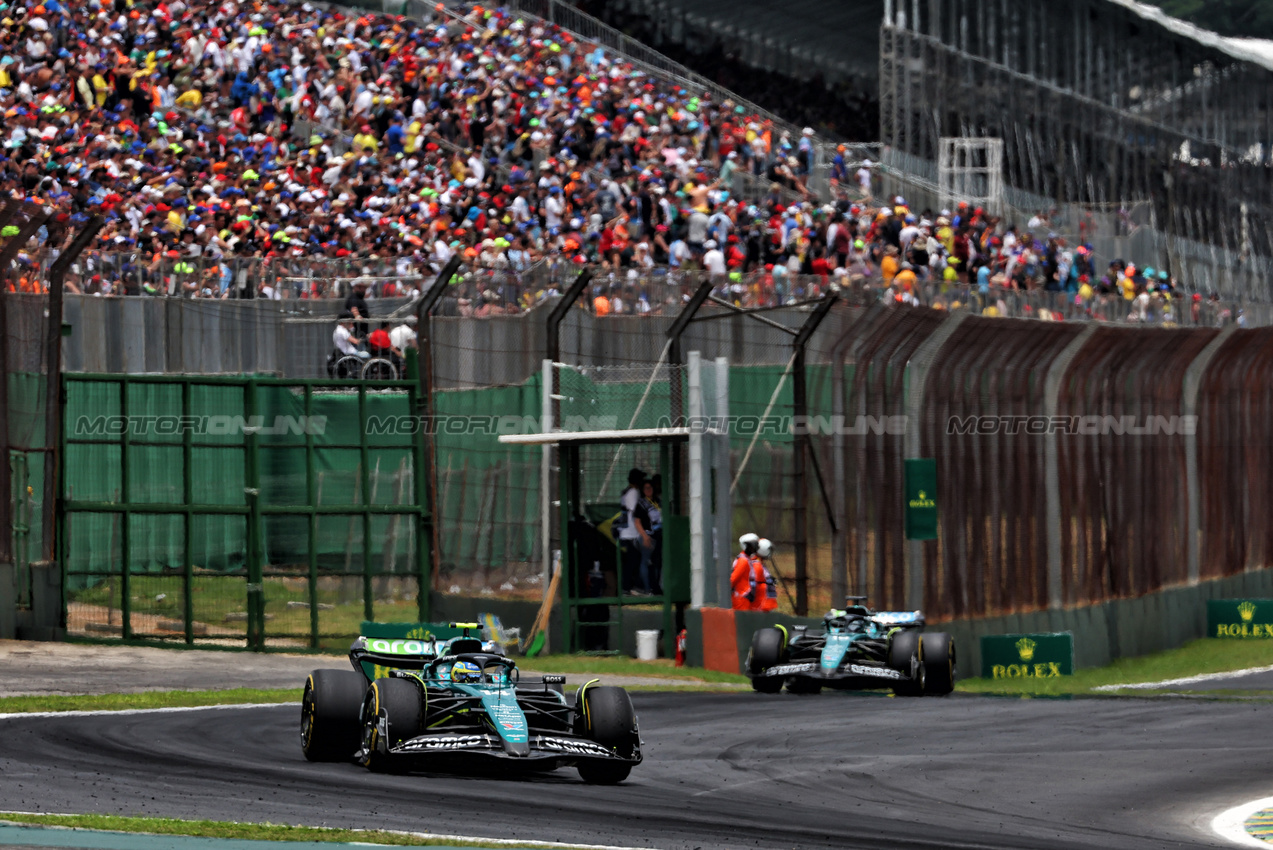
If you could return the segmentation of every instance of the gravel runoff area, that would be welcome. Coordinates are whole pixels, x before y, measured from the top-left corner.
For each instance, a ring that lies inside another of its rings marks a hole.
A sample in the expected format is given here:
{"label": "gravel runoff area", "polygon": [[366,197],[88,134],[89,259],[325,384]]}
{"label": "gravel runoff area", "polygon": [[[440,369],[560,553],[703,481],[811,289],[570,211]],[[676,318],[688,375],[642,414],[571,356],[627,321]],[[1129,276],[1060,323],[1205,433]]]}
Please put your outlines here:
{"label": "gravel runoff area", "polygon": [[[72,695],[177,690],[204,690],[238,688],[300,688],[311,670],[323,667],[348,667],[346,655],[300,655],[208,650],[187,650],[152,647],[10,641],[0,641],[0,697],[27,695]],[[610,685],[695,685],[694,681],[681,678],[596,675]],[[567,676],[567,683],[581,683],[594,676],[572,673]],[[535,675],[534,671],[526,668],[524,675]],[[720,685],[724,689],[738,686]]]}

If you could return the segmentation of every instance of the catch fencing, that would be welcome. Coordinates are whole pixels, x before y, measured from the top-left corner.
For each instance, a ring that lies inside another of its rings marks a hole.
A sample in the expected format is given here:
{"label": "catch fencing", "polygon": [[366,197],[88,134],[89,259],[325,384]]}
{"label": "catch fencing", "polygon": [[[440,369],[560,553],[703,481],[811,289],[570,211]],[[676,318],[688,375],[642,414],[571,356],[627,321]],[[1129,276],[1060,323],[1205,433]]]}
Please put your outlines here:
{"label": "catch fencing", "polygon": [[429,514],[422,475],[422,440],[410,431],[373,428],[372,421],[409,418],[416,411],[416,381],[361,382],[354,386],[330,381],[291,381],[259,377],[99,375],[65,375],[64,472],[58,537],[63,568],[67,633],[85,637],[162,640],[243,648],[343,646],[362,620],[417,620],[427,613]]}

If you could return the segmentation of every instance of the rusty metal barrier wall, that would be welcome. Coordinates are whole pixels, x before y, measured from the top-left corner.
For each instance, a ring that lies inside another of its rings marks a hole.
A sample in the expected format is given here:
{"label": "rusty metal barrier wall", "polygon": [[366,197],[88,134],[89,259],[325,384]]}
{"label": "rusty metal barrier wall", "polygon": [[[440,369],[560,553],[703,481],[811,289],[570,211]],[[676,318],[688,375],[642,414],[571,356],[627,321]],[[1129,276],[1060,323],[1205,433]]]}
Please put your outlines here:
{"label": "rusty metal barrier wall", "polygon": [[925,613],[941,618],[985,616],[994,611],[1036,608],[1047,603],[1046,575],[1036,566],[1047,564],[1047,542],[1043,520],[1046,508],[1044,441],[1023,429],[1007,434],[964,433],[953,424],[978,415],[1029,416],[1044,409],[1044,375],[1055,358],[1082,331],[1079,326],[1025,321],[970,318],[950,335],[927,378],[921,422],[923,456],[937,458],[941,510],[940,539],[924,542]]}
{"label": "rusty metal barrier wall", "polygon": [[[1185,488],[1187,435],[1179,428],[1144,434],[1116,433],[1062,435],[1059,439],[1060,503],[1062,523],[1063,600],[1070,605],[1138,595],[1187,580],[1189,494]],[[1142,428],[1163,417],[1183,416],[1183,380],[1186,369],[1216,333],[1209,330],[1134,330],[1105,328],[1097,330],[1074,358],[1062,382],[1058,407],[1060,415],[1130,417]]]}
{"label": "rusty metal barrier wall", "polygon": [[[932,620],[995,616],[1098,603],[1269,567],[1273,551],[1273,479],[1273,329],[1119,327],[962,316],[939,310],[861,304],[839,308],[810,354],[812,417],[843,413],[849,435],[815,434],[812,441],[821,473],[841,489],[808,480],[811,545],[832,539],[832,581],[810,588],[811,610],[834,603],[835,570],[842,571],[844,591],[868,595],[879,608],[921,607]],[[936,459],[939,514],[937,539],[916,544],[904,538],[904,461],[911,456]],[[905,428],[862,428],[862,418],[875,422],[904,415]],[[762,505],[735,505],[735,514],[764,517]]]}
{"label": "rusty metal barrier wall", "polygon": [[1198,398],[1201,511],[1202,538],[1200,572],[1203,578],[1234,575],[1250,569],[1266,567],[1273,552],[1273,478],[1269,473],[1273,455],[1273,330],[1235,330],[1220,346],[1204,374]]}

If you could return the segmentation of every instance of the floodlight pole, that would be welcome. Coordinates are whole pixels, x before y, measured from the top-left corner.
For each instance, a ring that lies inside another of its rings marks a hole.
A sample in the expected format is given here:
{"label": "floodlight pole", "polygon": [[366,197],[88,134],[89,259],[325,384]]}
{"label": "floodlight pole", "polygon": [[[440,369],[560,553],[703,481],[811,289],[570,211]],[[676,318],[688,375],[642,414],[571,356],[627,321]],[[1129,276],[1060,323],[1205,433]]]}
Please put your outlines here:
{"label": "floodlight pole", "polygon": [[801,424],[795,435],[794,469],[795,487],[793,531],[796,567],[796,616],[806,616],[808,609],[807,516],[806,453],[813,450],[808,432],[808,411],[805,360],[807,343],[838,299],[837,293],[829,292],[815,308],[803,324],[793,340],[794,356],[792,368],[793,382],[793,423]]}

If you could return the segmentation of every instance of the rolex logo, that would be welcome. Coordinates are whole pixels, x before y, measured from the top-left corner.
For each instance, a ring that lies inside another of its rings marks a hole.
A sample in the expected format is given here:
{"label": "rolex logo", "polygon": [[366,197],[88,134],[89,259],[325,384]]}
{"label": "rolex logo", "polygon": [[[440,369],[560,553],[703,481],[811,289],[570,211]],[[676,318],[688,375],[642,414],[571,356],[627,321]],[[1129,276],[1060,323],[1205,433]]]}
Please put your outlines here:
{"label": "rolex logo", "polygon": [[1021,661],[1031,661],[1034,655],[1036,646],[1036,642],[1027,637],[1024,637],[1015,643],[1015,645],[1019,653]]}
{"label": "rolex logo", "polygon": [[1238,607],[1238,611],[1243,622],[1251,622],[1257,607],[1251,601],[1243,601]]}

